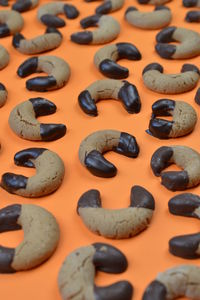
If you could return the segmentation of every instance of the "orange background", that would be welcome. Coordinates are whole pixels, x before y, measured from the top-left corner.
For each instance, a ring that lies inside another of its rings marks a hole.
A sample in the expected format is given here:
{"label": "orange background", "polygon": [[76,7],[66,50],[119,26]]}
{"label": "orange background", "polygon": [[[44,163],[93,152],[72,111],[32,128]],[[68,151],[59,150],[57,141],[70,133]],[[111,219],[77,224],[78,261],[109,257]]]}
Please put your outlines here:
{"label": "orange background", "polygon": [[[160,179],[154,176],[150,167],[150,160],[153,153],[157,148],[163,145],[186,145],[200,151],[199,135],[200,127],[199,120],[193,133],[185,137],[168,140],[160,140],[146,134],[144,130],[148,127],[152,103],[158,99],[167,98],[184,100],[191,104],[198,112],[200,107],[193,101],[196,90],[180,95],[172,96],[157,94],[146,89],[143,84],[141,74],[143,69],[147,64],[155,61],[161,63],[168,73],[178,73],[183,63],[194,63],[199,67],[199,58],[179,61],[162,59],[154,52],[155,38],[158,31],[154,30],[150,31],[137,29],[128,24],[123,18],[127,6],[134,5],[145,11],[151,11],[153,6],[138,5],[136,0],[127,0],[124,6],[120,11],[112,13],[113,17],[117,18],[121,25],[121,32],[119,36],[114,42],[130,42],[136,45],[142,54],[142,61],[121,60],[119,63],[129,68],[130,74],[127,80],[133,83],[137,86],[142,102],[142,108],[140,113],[136,115],[128,114],[119,102],[112,100],[98,102],[99,117],[89,117],[81,111],[77,102],[78,94],[94,81],[103,77],[93,64],[93,57],[95,53],[101,46],[87,46],[75,44],[70,41],[70,34],[81,29],[79,23],[80,19],[92,14],[100,2],[86,3],[82,0],[72,1],[80,11],[80,17],[74,20],[66,20],[67,26],[60,29],[64,37],[62,44],[59,48],[50,52],[50,54],[59,56],[65,59],[71,67],[71,78],[65,87],[59,90],[43,93],[31,92],[25,89],[25,79],[19,78],[16,73],[18,66],[29,57],[18,52],[11,46],[12,36],[1,39],[0,43],[6,47],[10,54],[10,63],[4,70],[0,71],[0,81],[8,88],[8,101],[0,110],[1,121],[0,132],[1,151],[0,155],[1,167],[1,175],[5,172],[14,172],[29,176],[34,175],[34,169],[21,168],[14,165],[13,160],[14,155],[17,151],[31,147],[46,147],[58,153],[65,163],[66,173],[64,180],[61,186],[54,194],[37,199],[30,199],[10,194],[0,188],[0,208],[15,203],[31,203],[40,205],[46,208],[54,214],[59,223],[61,232],[60,242],[56,252],[46,263],[32,270],[8,275],[0,274],[0,290],[1,298],[5,300],[12,299],[18,300],[30,299],[56,300],[60,298],[57,282],[58,271],[65,257],[76,248],[96,242],[102,242],[109,243],[119,248],[127,257],[129,264],[127,271],[118,275],[110,275],[99,272],[96,278],[96,284],[104,285],[125,279],[129,280],[134,286],[134,300],[140,300],[144,290],[149,283],[158,273],[176,265],[193,263],[200,266],[199,260],[187,260],[173,256],[168,251],[168,241],[173,236],[198,232],[199,228],[199,220],[170,215],[168,211],[168,200],[176,194],[160,185]],[[103,207],[116,209],[129,206],[130,188],[136,184],[142,185],[154,195],[156,208],[150,227],[138,236],[125,240],[109,240],[91,233],[84,225],[76,212],[77,201],[82,194],[89,189],[96,188],[101,192]],[[140,147],[140,153],[137,159],[128,158],[112,152],[106,153],[106,158],[113,162],[118,168],[117,176],[109,179],[99,178],[92,175],[80,164],[78,157],[79,142],[90,133],[101,129],[116,129],[127,132],[135,136]],[[61,139],[51,142],[33,142],[21,139],[12,132],[8,124],[9,113],[15,105],[32,97],[46,97],[57,105],[57,111],[54,115],[40,118],[44,122],[66,123],[68,129],[66,135]],[[22,31],[26,38],[30,38],[43,33],[46,27],[36,20],[37,8],[31,11],[23,13],[25,25]],[[183,20],[188,9],[182,7],[181,1],[173,1],[167,5],[172,9],[173,17],[171,24],[193,29],[199,31],[199,24],[189,24]],[[0,234],[0,245],[15,247],[23,238],[23,231]],[[200,194],[200,186],[188,191]]]}

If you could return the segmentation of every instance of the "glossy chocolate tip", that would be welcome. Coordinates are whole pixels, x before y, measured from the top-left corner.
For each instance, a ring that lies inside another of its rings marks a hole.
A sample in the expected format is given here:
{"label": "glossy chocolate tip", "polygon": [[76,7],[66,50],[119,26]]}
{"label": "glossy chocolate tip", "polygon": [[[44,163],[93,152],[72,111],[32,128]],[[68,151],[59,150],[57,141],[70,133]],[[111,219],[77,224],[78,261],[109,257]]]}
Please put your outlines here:
{"label": "glossy chocolate tip", "polygon": [[69,19],[74,19],[78,17],[79,16],[79,12],[75,6],[70,4],[65,4],[63,7],[64,12],[65,16]]}
{"label": "glossy chocolate tip", "polygon": [[87,114],[93,116],[98,116],[97,107],[95,103],[94,98],[93,100],[90,94],[87,90],[85,90],[79,94],[78,99],[79,105],[83,111]]}
{"label": "glossy chocolate tip", "polygon": [[131,192],[131,207],[145,208],[153,210],[155,209],[155,202],[153,197],[151,193],[149,192],[144,188],[140,186],[136,185],[132,187]]}
{"label": "glossy chocolate tip", "polygon": [[165,28],[160,31],[156,36],[156,41],[159,43],[166,43],[173,42],[175,41],[172,36],[173,36],[174,31],[178,28],[174,26],[170,26],[170,27]]}
{"label": "glossy chocolate tip", "polygon": [[195,259],[200,257],[200,255],[196,253],[198,249],[200,242],[200,233],[196,233],[198,234],[195,234],[179,236],[172,238],[169,242],[169,252],[176,256],[188,259]]}
{"label": "glossy chocolate tip", "polygon": [[200,11],[191,11],[187,13],[185,19],[186,21],[192,23],[192,22],[196,22],[199,23],[200,21]]}
{"label": "glossy chocolate tip", "polygon": [[157,5],[154,10],[155,11],[164,10],[168,10],[169,12],[170,8],[169,7],[162,5]]}
{"label": "glossy chocolate tip", "polygon": [[55,113],[57,108],[55,104],[52,102],[46,99],[41,97],[36,97],[38,98],[31,98],[28,100],[32,103],[35,114],[35,117],[49,115]]}
{"label": "glossy chocolate tip", "polygon": [[29,0],[21,1],[23,0],[19,0],[17,1],[12,5],[12,9],[19,12],[25,12],[29,10],[32,6],[32,2]]}
{"label": "glossy chocolate tip", "polygon": [[167,294],[167,290],[165,286],[165,285],[160,282],[156,280],[155,280],[151,282],[146,289],[143,295],[142,300],[162,300],[166,299]]}
{"label": "glossy chocolate tip", "polygon": [[152,64],[148,64],[143,70],[142,75],[143,75],[147,72],[149,71],[156,70],[160,72],[161,73],[163,73],[164,70],[162,66],[158,63],[150,63]]}
{"label": "glossy chocolate tip", "polygon": [[116,152],[120,154],[124,155],[128,157],[136,158],[138,156],[139,152],[139,147],[135,138],[135,137],[125,132],[121,132],[120,139],[117,147],[113,149]]}
{"label": "glossy chocolate tip", "polygon": [[118,55],[119,59],[126,58],[124,59],[135,60],[141,60],[142,56],[139,50],[133,44],[129,43],[116,43],[117,51],[118,51]]}
{"label": "glossy chocolate tip", "polygon": [[6,37],[10,35],[11,34],[10,31],[9,26],[8,28],[7,24],[3,23],[1,24],[0,25],[0,37],[3,38],[1,37]]}
{"label": "glossy chocolate tip", "polygon": [[22,34],[18,33],[13,36],[12,44],[14,48],[20,48],[20,41],[25,39],[25,38]]}
{"label": "glossy chocolate tip", "polygon": [[161,184],[165,186],[168,189],[172,191],[179,191],[184,190],[187,188],[189,181],[188,173],[185,171],[168,171],[170,172],[165,172],[161,174]]}
{"label": "glossy chocolate tip", "polygon": [[56,33],[59,34],[62,38],[62,34],[57,28],[53,27],[47,27],[45,33]]}
{"label": "glossy chocolate tip", "polygon": [[129,75],[129,70],[126,68],[109,59],[104,59],[99,65],[99,69],[101,73],[105,76],[109,78],[116,79],[123,79],[128,77]]}
{"label": "glossy chocolate tip", "polygon": [[63,124],[42,124],[41,122],[40,127],[40,133],[42,141],[51,141],[56,140],[61,138],[65,135],[67,130],[65,125]]}
{"label": "glossy chocolate tip", "polygon": [[148,4],[150,0],[138,0],[138,3],[143,4]]}
{"label": "glossy chocolate tip", "polygon": [[176,46],[174,45],[167,44],[161,43],[159,43],[155,45],[155,49],[158,54],[163,58],[167,59],[171,59],[173,55],[176,51]]}
{"label": "glossy chocolate tip", "polygon": [[196,93],[195,96],[195,101],[199,106],[200,104],[200,88],[198,88]]}
{"label": "glossy chocolate tip", "polygon": [[101,18],[101,15],[95,14],[96,15],[92,15],[85,18],[80,21],[80,23],[81,27],[85,29],[86,28],[93,26],[97,26],[98,23],[100,18]]}
{"label": "glossy chocolate tip", "polygon": [[183,2],[182,2],[184,7],[193,7],[197,5],[197,0],[183,0]]}
{"label": "glossy chocolate tip", "polygon": [[172,130],[173,122],[172,122],[165,120],[157,118],[152,118],[150,121],[149,126],[149,130],[152,136],[156,137],[160,139],[168,139],[171,131]]}
{"label": "glossy chocolate tip", "polygon": [[17,271],[11,267],[14,257],[15,253],[15,249],[13,248],[11,248],[0,246],[0,273],[4,274],[7,273],[13,273]]}
{"label": "glossy chocolate tip", "polygon": [[135,85],[128,83],[130,82],[124,81],[124,84],[120,89],[118,93],[118,97],[122,102],[124,106],[128,113],[132,113],[130,114],[136,113],[136,114],[140,112],[141,108],[141,102],[139,94],[137,89]]}
{"label": "glossy chocolate tip", "polygon": [[131,6],[127,8],[125,12],[125,18],[126,16],[129,12],[135,11],[139,11],[138,10],[136,7],[132,6]]}
{"label": "glossy chocolate tip", "polygon": [[182,66],[181,73],[192,71],[190,72],[195,72],[199,75],[200,75],[200,71],[198,67],[192,64],[185,64]]}
{"label": "glossy chocolate tip", "polygon": [[1,83],[0,84],[0,91],[6,91],[6,90],[5,86]]}
{"label": "glossy chocolate tip", "polygon": [[154,116],[171,116],[173,111],[175,107],[176,101],[169,99],[160,99],[156,101],[155,101],[152,106],[152,111]]}
{"label": "glossy chocolate tip", "polygon": [[52,76],[43,76],[41,77],[37,77],[30,79],[26,81],[26,88],[31,91],[33,90],[34,91],[44,92],[56,87],[57,85],[56,79]]}
{"label": "glossy chocolate tip", "polygon": [[100,193],[99,191],[95,189],[91,189],[83,194],[79,199],[77,206],[77,212],[79,215],[78,210],[80,208],[86,208],[88,207],[97,208],[101,207],[101,202]]}
{"label": "glossy chocolate tip", "polygon": [[169,166],[171,163],[169,162],[171,157],[172,157],[173,153],[173,149],[170,147],[163,146],[159,148],[153,153],[151,160],[151,167],[153,172],[155,176],[160,176],[162,170]]}
{"label": "glossy chocolate tip", "polygon": [[128,263],[126,258],[124,254],[118,249],[108,244],[100,243],[96,243],[92,244],[96,250],[96,251],[93,257],[93,262],[96,268],[100,271],[108,273],[112,273],[116,274],[124,272],[127,268],[128,267]]}
{"label": "glossy chocolate tip", "polygon": [[44,14],[46,15],[43,15],[40,19],[43,24],[49,27],[57,27],[55,28],[64,27],[66,25],[65,21],[59,17],[49,14]]}
{"label": "glossy chocolate tip", "polygon": [[17,175],[13,173],[5,173],[2,175],[1,182],[1,187],[11,193],[15,193],[16,190],[21,189],[25,189],[27,184],[28,178],[22,175]]}
{"label": "glossy chocolate tip", "polygon": [[26,149],[25,149],[16,153],[14,157],[14,161],[16,165],[20,166],[29,167],[31,168],[34,167],[34,163],[31,161],[37,159],[43,152],[47,150],[46,148],[28,148]]}
{"label": "glossy chocolate tip", "polygon": [[75,42],[75,43],[84,45],[85,44],[89,44],[91,43],[93,39],[93,35],[91,31],[85,31],[83,32],[78,32],[71,35],[71,41]]}
{"label": "glossy chocolate tip", "polygon": [[38,61],[38,57],[32,57],[28,59],[23,62],[19,67],[17,71],[18,76],[22,78],[26,77],[31,74],[36,72],[37,71]]}
{"label": "glossy chocolate tip", "polygon": [[102,177],[107,178],[113,177],[116,175],[117,171],[116,167],[111,163],[103,157],[103,155],[99,152],[95,150],[92,150],[85,158],[85,162],[84,160],[85,165],[90,172],[94,175],[98,177]]}
{"label": "glossy chocolate tip", "polygon": [[169,212],[174,215],[185,216],[187,217],[200,218],[200,216],[195,213],[195,210],[199,208],[200,208],[200,197],[196,195],[189,193],[183,193],[185,194],[181,194],[174,196],[176,197],[171,198],[169,202],[168,203]]}
{"label": "glossy chocolate tip", "polygon": [[132,298],[133,292],[133,288],[131,284],[127,281],[121,281],[117,282],[108,286],[102,287],[100,287],[94,286],[94,291],[95,299],[102,300],[108,300],[106,299],[113,300],[131,300]]}
{"label": "glossy chocolate tip", "polygon": [[21,225],[17,224],[18,219],[21,213],[21,205],[17,204],[13,204],[0,209],[0,232],[6,232],[10,231],[17,230],[21,229]]}
{"label": "glossy chocolate tip", "polygon": [[112,8],[112,2],[109,0],[106,1],[101,5],[97,7],[95,11],[97,15],[98,14],[107,14],[111,12]]}

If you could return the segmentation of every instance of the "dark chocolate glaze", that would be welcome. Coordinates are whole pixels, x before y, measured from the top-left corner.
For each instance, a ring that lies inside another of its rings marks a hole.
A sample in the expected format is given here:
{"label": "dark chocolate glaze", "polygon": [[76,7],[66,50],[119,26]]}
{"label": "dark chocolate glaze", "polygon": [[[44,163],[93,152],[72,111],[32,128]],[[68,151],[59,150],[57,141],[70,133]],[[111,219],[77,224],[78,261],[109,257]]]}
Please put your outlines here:
{"label": "dark chocolate glaze", "polygon": [[10,30],[6,23],[2,23],[1,25],[0,23],[0,38],[9,36],[10,34]]}
{"label": "dark chocolate glaze", "polygon": [[5,7],[9,5],[8,0],[0,0],[0,6],[5,6]]}
{"label": "dark chocolate glaze", "polygon": [[15,249],[13,248],[11,248],[0,246],[0,273],[13,273],[17,271],[11,267],[15,254]]}
{"label": "dark chocolate glaze", "polygon": [[148,64],[143,70],[142,75],[143,75],[147,72],[152,70],[156,70],[160,72],[160,73],[164,73],[162,72],[164,71],[162,66],[160,64],[156,63],[150,63],[152,64]]}
{"label": "dark chocolate glaze", "polygon": [[1,182],[1,187],[11,193],[15,193],[16,190],[21,189],[26,189],[27,183],[29,178],[22,175],[18,175],[13,173],[5,173],[2,175]]}
{"label": "dark chocolate glaze", "polygon": [[25,39],[25,37],[20,33],[16,33],[13,37],[12,44],[14,48],[20,48],[20,41]]}
{"label": "dark chocolate glaze", "polygon": [[44,14],[40,19],[43,24],[49,27],[55,27],[57,28],[64,27],[66,24],[64,20],[57,16],[56,16],[49,14]]}
{"label": "dark chocolate glaze", "polygon": [[130,82],[124,81],[124,84],[120,89],[118,93],[118,97],[122,102],[124,106],[128,113],[139,113],[141,108],[141,102],[139,94],[137,89],[135,85],[128,83]]}
{"label": "dark chocolate glaze", "polygon": [[131,300],[132,298],[133,292],[133,288],[131,284],[127,281],[121,281],[117,282],[108,286],[100,287],[94,286],[94,294],[95,300],[123,300]]}
{"label": "dark chocolate glaze", "polygon": [[14,157],[14,161],[16,165],[21,166],[27,167],[31,168],[34,167],[34,163],[30,160],[34,160],[37,159],[44,151],[48,151],[47,150],[46,148],[27,148],[27,149],[17,152]]}
{"label": "dark chocolate glaze", "polygon": [[165,44],[163,43],[159,43],[155,45],[155,49],[158,54],[163,58],[167,59],[171,59],[173,55],[176,51],[176,45]]}
{"label": "dark chocolate glaze", "polygon": [[34,78],[33,78],[26,81],[26,87],[28,90],[35,91],[44,92],[50,90],[55,87],[57,86],[57,84],[56,79],[52,76],[39,76]]}
{"label": "dark chocolate glaze", "polygon": [[62,38],[62,33],[57,29],[53,27],[47,27],[45,33],[56,33],[60,35]]}
{"label": "dark chocolate glaze", "polygon": [[138,3],[143,4],[148,4],[150,0],[138,0]]}
{"label": "dark chocolate glaze", "polygon": [[66,134],[66,126],[63,124],[45,124],[41,123],[40,126],[40,134],[43,142],[44,141],[51,141],[56,140],[62,137]]}
{"label": "dark chocolate glaze", "polygon": [[72,41],[78,44],[89,44],[91,43],[93,39],[93,35],[91,31],[85,31],[83,32],[78,32],[71,35],[71,41]]}
{"label": "dark chocolate glaze", "polygon": [[35,114],[35,117],[43,116],[48,115],[55,113],[57,108],[55,104],[52,102],[44,98],[38,97],[36,98],[31,98],[28,100],[32,103]]}
{"label": "dark chocolate glaze", "polygon": [[118,144],[113,150],[118,153],[128,157],[134,157],[134,158],[138,156],[139,152],[139,147],[135,138],[135,137],[127,133],[123,132],[121,132],[120,139]]}
{"label": "dark chocolate glaze", "polygon": [[99,19],[101,18],[101,15],[95,14],[96,15],[92,15],[85,18],[80,21],[80,23],[81,27],[85,29],[86,28],[94,26],[98,26]]}
{"label": "dark chocolate glaze", "polygon": [[155,202],[153,197],[151,193],[144,188],[140,186],[136,185],[132,187],[131,192],[131,203],[130,207],[136,207],[145,208],[153,210],[155,209]]}
{"label": "dark chocolate glaze", "polygon": [[152,107],[152,111],[155,117],[156,116],[171,116],[176,104],[176,101],[168,99],[160,99],[153,103]]}
{"label": "dark chocolate glaze", "polygon": [[156,36],[156,41],[159,43],[166,43],[175,42],[174,38],[173,40],[173,35],[174,31],[178,28],[174,26],[170,26],[170,27],[165,28],[160,31]]}
{"label": "dark chocolate glaze", "polygon": [[0,84],[0,91],[6,91],[6,90],[5,86],[1,83]]}
{"label": "dark chocolate glaze", "polygon": [[81,208],[85,208],[89,207],[96,208],[100,208],[101,206],[101,198],[100,193],[99,191],[95,189],[91,189],[83,194],[79,199],[77,206],[77,212],[79,215],[78,209]]}
{"label": "dark chocolate glaze", "polygon": [[63,9],[65,16],[69,19],[74,19],[78,17],[79,16],[79,12],[75,6],[70,4],[64,4]]}
{"label": "dark chocolate glaze", "polygon": [[133,6],[131,6],[127,8],[125,12],[125,16],[130,12],[134,11],[138,11],[139,10],[135,7]]}
{"label": "dark chocolate glaze", "polygon": [[107,14],[111,12],[112,8],[112,2],[109,0],[106,1],[101,5],[97,7],[95,11],[97,15],[98,14]]}
{"label": "dark chocolate glaze", "polygon": [[93,257],[93,263],[99,272],[100,271],[107,273],[112,273],[116,274],[124,272],[127,268],[128,264],[127,260],[124,254],[118,249],[108,244],[100,243],[95,243],[91,245],[95,248],[96,251]]}
{"label": "dark chocolate glaze", "polygon": [[99,152],[95,150],[92,150],[90,153],[89,152],[85,158],[85,162],[84,160],[85,165],[90,172],[94,175],[98,177],[102,177],[107,178],[115,176],[117,172],[117,170],[115,166],[103,157],[103,155]]}
{"label": "dark chocolate glaze", "polygon": [[190,22],[195,22],[199,23],[200,21],[200,11],[190,11],[186,14],[185,19],[186,21],[192,23]]}
{"label": "dark chocolate glaze", "polygon": [[185,64],[182,66],[181,73],[182,73],[190,71],[195,72],[199,75],[200,75],[200,71],[198,67],[192,64]]}
{"label": "dark chocolate glaze", "polygon": [[162,5],[157,5],[154,10],[154,11],[165,10],[170,10],[169,7]]}
{"label": "dark chocolate glaze", "polygon": [[156,118],[152,117],[149,123],[149,130],[145,131],[149,134],[160,139],[168,139],[173,126],[173,122],[158,118]]}
{"label": "dark chocolate glaze", "polygon": [[121,66],[115,62],[109,59],[104,59],[99,65],[99,69],[101,73],[105,76],[109,78],[116,79],[123,79],[128,77],[129,75],[129,70],[125,67]]}
{"label": "dark chocolate glaze", "polygon": [[194,234],[179,236],[172,238],[169,242],[169,252],[176,256],[188,259],[193,259],[200,258],[200,254],[195,253],[198,249],[200,242],[200,233],[196,233],[198,234]]}
{"label": "dark chocolate glaze", "polygon": [[188,7],[195,7],[197,4],[197,0],[183,0],[182,4],[183,2],[183,6]]}
{"label": "dark chocolate glaze", "polygon": [[195,101],[199,106],[200,104],[200,88],[198,88],[196,93],[195,96]]}
{"label": "dark chocolate glaze", "polygon": [[38,57],[32,57],[28,59],[23,62],[19,67],[17,71],[18,76],[22,78],[26,77],[31,74],[36,72],[37,71],[38,63]]}
{"label": "dark chocolate glaze", "polygon": [[151,161],[151,167],[155,176],[160,176],[161,171],[173,163],[169,162],[173,154],[173,149],[170,147],[162,146],[156,150],[152,156]]}
{"label": "dark chocolate glaze", "polygon": [[155,280],[151,282],[146,289],[143,295],[142,300],[166,300],[167,292],[165,285],[164,285],[160,282],[157,280]]}
{"label": "dark chocolate glaze", "polygon": [[167,172],[163,172],[161,175],[161,184],[165,186],[168,189],[172,191],[179,191],[184,190],[187,188],[189,181],[189,177],[187,172],[185,171],[171,171]]}
{"label": "dark chocolate glaze", "polygon": [[118,59],[122,59],[137,60],[141,60],[142,57],[140,52],[133,44],[129,43],[116,43],[116,45],[118,53]]}
{"label": "dark chocolate glaze", "polygon": [[19,12],[25,12],[31,9],[32,5],[32,2],[29,0],[20,0],[16,1],[12,6],[12,9]]}
{"label": "dark chocolate glaze", "polygon": [[168,203],[169,210],[171,214],[182,216],[197,218],[199,219],[200,218],[196,213],[195,215],[195,210],[198,208],[200,208],[200,197],[196,195],[189,193],[183,193],[185,194],[181,194],[174,196],[176,197],[171,198],[169,202]]}
{"label": "dark chocolate glaze", "polygon": [[79,104],[82,110],[87,114],[93,116],[98,116],[97,107],[95,103],[94,98],[93,100],[89,92],[90,91],[85,90],[79,94],[78,99]]}
{"label": "dark chocolate glaze", "polygon": [[21,213],[21,205],[17,204],[13,204],[15,205],[10,205],[1,209],[0,210],[0,232],[5,232],[10,231],[17,230],[21,229],[21,225],[17,224],[17,221]]}

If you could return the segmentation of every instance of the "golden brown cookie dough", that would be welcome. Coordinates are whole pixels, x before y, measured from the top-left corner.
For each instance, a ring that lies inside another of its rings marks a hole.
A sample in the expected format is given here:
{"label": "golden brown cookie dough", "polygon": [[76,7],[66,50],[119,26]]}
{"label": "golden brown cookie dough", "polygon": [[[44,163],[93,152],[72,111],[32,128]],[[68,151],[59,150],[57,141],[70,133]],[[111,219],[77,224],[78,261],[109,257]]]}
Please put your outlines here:
{"label": "golden brown cookie dough", "polygon": [[10,56],[7,50],[4,46],[0,45],[0,70],[1,70],[7,66],[9,62],[10,58]]}
{"label": "golden brown cookie dough", "polygon": [[2,107],[5,103],[7,99],[8,93],[5,86],[1,83],[0,84],[0,107]]}

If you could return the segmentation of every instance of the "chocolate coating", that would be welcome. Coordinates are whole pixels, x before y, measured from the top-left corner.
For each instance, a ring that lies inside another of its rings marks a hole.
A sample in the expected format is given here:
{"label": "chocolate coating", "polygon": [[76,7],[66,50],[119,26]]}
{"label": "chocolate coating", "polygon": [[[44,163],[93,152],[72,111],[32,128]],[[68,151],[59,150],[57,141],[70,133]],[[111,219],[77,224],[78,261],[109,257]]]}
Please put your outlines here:
{"label": "chocolate coating", "polygon": [[64,27],[66,24],[64,20],[57,16],[56,16],[49,14],[45,14],[39,19],[43,22],[42,23],[49,27],[55,27],[57,28]]}
{"label": "chocolate coating", "polygon": [[165,120],[153,117],[150,121],[149,124],[149,130],[145,131],[149,134],[159,138],[160,139],[164,139],[168,138],[171,131],[172,130],[173,122],[172,122]]}
{"label": "chocolate coating", "polygon": [[188,7],[193,7],[197,5],[197,0],[183,0],[182,4],[183,2],[183,6]]}
{"label": "chocolate coating", "polygon": [[138,3],[143,4],[148,4],[150,0],[138,0]]}
{"label": "chocolate coating", "polygon": [[132,11],[138,11],[138,9],[136,7],[132,6],[131,6],[127,8],[125,12],[125,15]]}
{"label": "chocolate coating", "polygon": [[174,45],[159,43],[157,45],[156,43],[155,49],[158,54],[163,58],[170,59],[172,57],[176,50],[176,46]]}
{"label": "chocolate coating", "polygon": [[13,173],[5,173],[2,175],[1,182],[1,187],[7,190],[8,192],[13,193],[17,190],[23,188],[21,189],[25,189],[27,184],[28,179],[29,178],[22,175],[17,175]]}
{"label": "chocolate coating", "polygon": [[200,104],[200,88],[198,88],[196,93],[195,96],[195,101],[199,106]]}
{"label": "chocolate coating", "polygon": [[148,64],[143,70],[142,74],[146,73],[148,71],[152,70],[156,70],[160,72],[161,73],[163,73],[163,68],[160,64],[156,63],[150,63],[152,64]]}
{"label": "chocolate coating", "polygon": [[141,108],[141,104],[140,97],[138,93],[137,88],[133,85],[127,82],[128,81],[123,81],[125,82],[124,84],[119,91],[118,96],[119,98],[122,102],[126,110],[130,113],[139,113]]}
{"label": "chocolate coating", "polygon": [[143,187],[139,186],[135,185],[137,186],[133,186],[131,190],[131,207],[138,207],[150,209],[154,210],[155,208],[155,202],[153,197],[151,193],[150,193],[145,189]]}
{"label": "chocolate coating", "polygon": [[171,111],[173,111],[175,107],[175,103],[177,103],[173,100],[167,99],[160,99],[153,103],[152,107],[152,111],[154,116],[170,116],[172,115]]}
{"label": "chocolate coating", "polygon": [[85,165],[93,175],[100,177],[104,177],[107,178],[115,176],[117,172],[117,170],[115,166],[107,160],[104,157],[101,153],[95,150],[92,150],[85,158]]}
{"label": "chocolate coating", "polygon": [[11,248],[0,246],[0,267],[1,273],[12,273],[17,272],[11,267],[14,257],[15,253],[15,249],[13,248]]}
{"label": "chocolate coating", "polygon": [[31,90],[43,92],[47,91],[52,88],[56,86],[57,84],[56,79],[52,76],[43,76],[39,77],[40,76],[33,78],[26,81],[26,88],[29,90]]}
{"label": "chocolate coating", "polygon": [[102,73],[107,77],[115,79],[120,79],[127,78],[129,75],[129,70],[126,68],[109,59],[105,59],[100,63],[99,68],[101,72]]}
{"label": "chocolate coating", "polygon": [[161,171],[167,167],[171,164],[169,161],[173,154],[173,152],[172,148],[164,146],[156,150],[151,159],[151,167],[155,176],[160,176]]}
{"label": "chocolate coating", "polygon": [[94,286],[94,290],[95,300],[108,300],[106,299],[113,300],[130,300],[132,299],[133,289],[132,285],[127,281],[120,281],[105,287],[100,287]]}
{"label": "chocolate coating", "polygon": [[17,71],[18,76],[22,78],[26,77],[26,76],[30,75],[35,72],[36,72],[38,64],[38,57],[32,57],[28,59],[20,65]]}
{"label": "chocolate coating", "polygon": [[178,28],[174,26],[170,26],[170,27],[165,28],[160,31],[156,36],[156,41],[159,43],[167,43],[176,41],[172,38],[174,31]]}
{"label": "chocolate coating", "polygon": [[17,1],[12,5],[12,9],[19,12],[24,12],[30,9],[32,5],[32,4],[30,0],[21,1],[23,0],[19,0]]}
{"label": "chocolate coating", "polygon": [[96,116],[98,115],[97,111],[97,107],[95,103],[94,98],[93,100],[90,94],[86,89],[85,91],[81,92],[78,97],[78,101],[80,106],[84,112],[92,116]]}
{"label": "chocolate coating", "polygon": [[5,86],[1,83],[0,84],[0,91],[5,91],[6,90]]}
{"label": "chocolate coating", "polygon": [[40,134],[42,138],[43,141],[52,141],[58,139],[62,137],[66,134],[66,126],[63,124],[42,124],[41,122],[40,127]]}
{"label": "chocolate coating", "polygon": [[198,11],[191,11],[187,13],[185,19],[186,21],[192,23],[190,22],[195,22],[199,23],[200,21],[200,12]]}
{"label": "chocolate coating", "polygon": [[35,117],[43,116],[48,115],[55,113],[57,108],[55,104],[52,102],[46,99],[41,97],[36,97],[38,98],[31,98],[28,100],[32,103],[35,114]]}
{"label": "chocolate coating", "polygon": [[140,52],[139,51],[133,44],[129,43],[117,43],[116,45],[118,53],[119,59],[123,59],[123,58],[131,60],[140,60],[142,57]]}
{"label": "chocolate coating", "polygon": [[16,204],[14,205],[10,205],[2,209],[0,209],[0,232],[4,232],[16,230],[21,229],[21,227],[18,223],[17,225],[17,221],[20,215],[21,211],[21,205]]}
{"label": "chocolate coating", "polygon": [[79,214],[78,212],[79,208],[91,207],[96,208],[101,207],[101,200],[100,193],[99,191],[95,189],[91,189],[83,194],[80,198],[78,202],[77,209],[77,213]]}
{"label": "chocolate coating", "polygon": [[34,167],[34,163],[30,160],[33,159],[37,159],[43,152],[47,150],[46,148],[27,148],[27,149],[20,151],[15,154],[14,159],[15,164],[19,166],[30,167],[30,168]]}
{"label": "chocolate coating", "polygon": [[9,4],[8,5],[8,0],[0,0],[0,5],[3,6],[8,6]]}
{"label": "chocolate coating", "polygon": [[98,14],[109,14],[107,13],[111,12],[112,8],[112,4],[110,0],[109,0],[105,2],[101,5],[97,7],[95,11],[97,15]]}
{"label": "chocolate coating", "polygon": [[182,73],[190,71],[195,72],[200,75],[200,70],[195,65],[191,64],[184,64],[182,67],[181,71]]}
{"label": "chocolate coating", "polygon": [[197,250],[199,246],[200,240],[200,233],[196,233],[198,234],[194,234],[179,236],[172,238],[169,242],[169,250],[173,255],[188,259],[191,259],[200,258],[200,255],[196,253]]}
{"label": "chocolate coating", "polygon": [[187,172],[185,171],[171,171],[169,172],[165,172],[161,174],[161,184],[165,186],[168,189],[174,191],[181,190],[179,191],[186,189],[188,185],[189,181],[189,177]]}
{"label": "chocolate coating", "polygon": [[102,15],[96,15],[98,14],[90,16],[89,16],[81,20],[80,23],[81,27],[85,29],[86,28],[93,26],[97,26],[99,20],[101,16]]}
{"label": "chocolate coating", "polygon": [[20,46],[20,41],[25,39],[25,37],[20,33],[16,33],[13,38],[12,43],[13,47],[15,48],[19,48]]}
{"label": "chocolate coating", "polygon": [[143,295],[142,300],[165,300],[167,295],[167,291],[165,286],[160,282],[156,280],[155,280],[151,282],[146,289]]}
{"label": "chocolate coating", "polygon": [[79,12],[75,6],[74,5],[66,4],[63,6],[63,8],[65,16],[69,19],[74,19],[78,17],[79,13]]}
{"label": "chocolate coating", "polygon": [[80,32],[72,34],[71,36],[71,40],[76,43],[79,44],[88,44],[92,42],[93,38],[92,32],[90,31],[83,31],[85,32]]}
{"label": "chocolate coating", "polygon": [[157,5],[154,10],[154,11],[165,10],[170,10],[169,7],[162,5]]}
{"label": "chocolate coating", "polygon": [[128,157],[137,157],[139,153],[139,147],[135,138],[135,137],[127,133],[121,131],[120,140],[117,147],[113,149],[116,152],[120,154],[122,154]]}
{"label": "chocolate coating", "polygon": [[195,215],[195,210],[200,207],[200,197],[196,195],[189,193],[183,193],[185,194],[180,194],[170,199],[170,200],[168,203],[169,210],[171,214],[182,216],[197,218],[199,218],[199,217],[196,213]]}
{"label": "chocolate coating", "polygon": [[93,263],[97,269],[98,270],[103,272],[116,274],[124,272],[127,269],[128,263],[126,258],[122,252],[116,248],[110,245],[102,243],[95,243],[91,245],[96,249],[96,251],[93,257]]}
{"label": "chocolate coating", "polygon": [[1,24],[0,25],[0,39],[2,37],[6,37],[10,35],[10,30],[8,26],[6,25],[8,24],[3,23]]}

